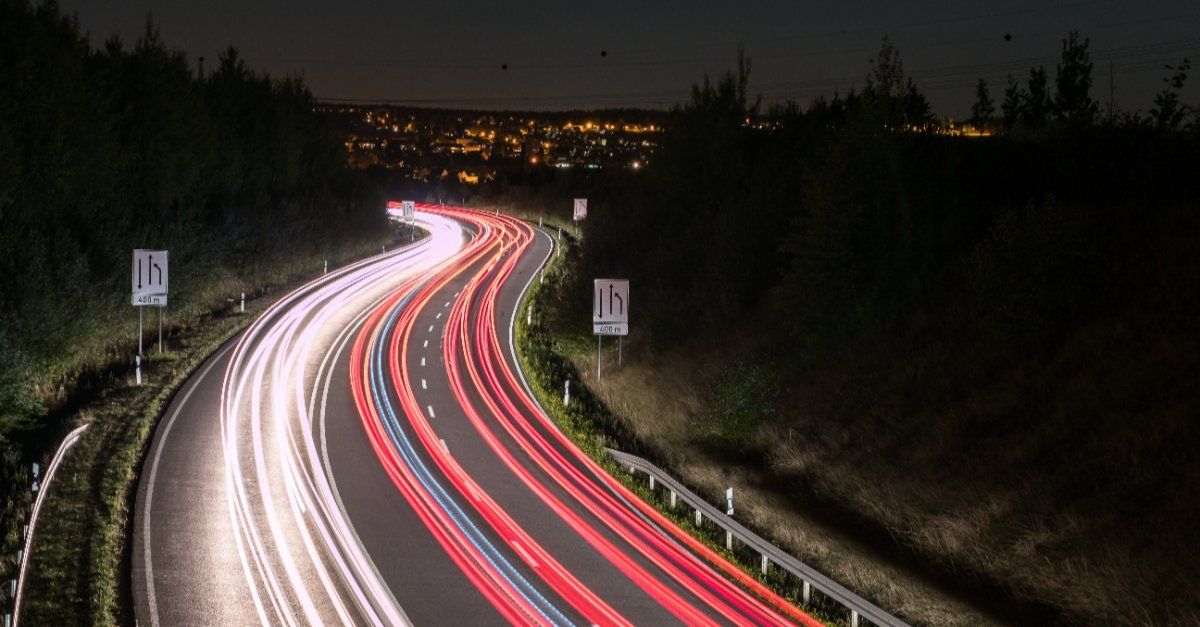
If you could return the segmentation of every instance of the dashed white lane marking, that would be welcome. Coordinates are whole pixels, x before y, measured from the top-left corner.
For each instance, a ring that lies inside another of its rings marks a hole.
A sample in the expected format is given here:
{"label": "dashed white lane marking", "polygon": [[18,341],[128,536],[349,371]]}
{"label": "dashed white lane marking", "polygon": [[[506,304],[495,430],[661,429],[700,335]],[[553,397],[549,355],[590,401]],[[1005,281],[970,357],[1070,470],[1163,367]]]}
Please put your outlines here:
{"label": "dashed white lane marking", "polygon": [[431,324],[428,329],[428,332],[432,332],[434,328],[434,325]]}
{"label": "dashed white lane marking", "polygon": [[436,316],[435,318],[438,319],[440,319],[442,315],[442,314],[440,311]]}
{"label": "dashed white lane marking", "polygon": [[428,340],[425,340],[423,344],[423,347],[426,348],[428,347]]}
{"label": "dashed white lane marking", "polygon": [[423,390],[426,389],[427,389],[427,383],[425,379],[421,379],[421,386]]}
{"label": "dashed white lane marking", "polygon": [[450,304],[451,301],[446,301],[444,304],[444,308],[447,308]]}
{"label": "dashed white lane marking", "polygon": [[430,405],[426,407],[430,418],[435,418],[434,408]]}

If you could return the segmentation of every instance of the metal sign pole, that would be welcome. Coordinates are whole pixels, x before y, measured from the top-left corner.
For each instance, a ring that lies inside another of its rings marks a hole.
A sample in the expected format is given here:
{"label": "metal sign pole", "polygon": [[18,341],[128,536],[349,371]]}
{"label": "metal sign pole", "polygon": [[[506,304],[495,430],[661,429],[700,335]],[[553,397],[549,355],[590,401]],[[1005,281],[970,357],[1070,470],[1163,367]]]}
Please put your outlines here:
{"label": "metal sign pole", "polygon": [[623,336],[618,336],[618,366],[620,366],[622,362],[622,354]]}
{"label": "metal sign pole", "polygon": [[139,322],[138,339],[139,347],[138,356],[140,357],[143,353],[143,309],[140,305],[138,308],[139,314]]}
{"label": "metal sign pole", "polygon": [[162,336],[162,326],[163,306],[158,306],[158,352],[160,355],[163,351]]}
{"label": "metal sign pole", "polygon": [[598,335],[597,368],[597,381],[599,382],[601,378],[602,351],[601,353],[603,335]]}

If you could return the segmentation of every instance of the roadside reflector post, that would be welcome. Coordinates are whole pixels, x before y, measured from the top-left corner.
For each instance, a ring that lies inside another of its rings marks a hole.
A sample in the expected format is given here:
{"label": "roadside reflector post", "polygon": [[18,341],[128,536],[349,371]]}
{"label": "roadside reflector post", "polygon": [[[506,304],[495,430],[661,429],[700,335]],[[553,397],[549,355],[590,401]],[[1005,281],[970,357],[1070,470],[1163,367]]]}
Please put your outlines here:
{"label": "roadside reflector post", "polygon": [[531,303],[527,309],[527,326],[531,326],[532,322],[533,305]]}
{"label": "roadside reflector post", "polygon": [[803,581],[802,586],[802,599],[804,604],[809,604],[811,600],[811,584],[807,581]]}
{"label": "roadside reflector post", "polygon": [[677,493],[673,490],[671,490],[670,495],[670,508],[675,509],[677,501]]}
{"label": "roadside reflector post", "polygon": [[727,510],[727,515],[732,517],[734,515],[733,494],[733,487],[728,487],[726,492]]}
{"label": "roadside reflector post", "polygon": [[539,228],[543,226],[543,218],[541,217],[539,217]]}
{"label": "roadside reflector post", "polygon": [[29,527],[28,523],[23,525],[22,535],[22,539],[25,539],[28,535],[28,531]]}
{"label": "roadside reflector post", "polygon": [[243,313],[245,312],[245,293],[241,292],[240,308],[240,312]]}
{"label": "roadside reflector post", "polygon": [[10,596],[11,598],[15,598],[16,594],[17,584],[17,580],[12,578],[10,588],[11,589]]}
{"label": "roadside reflector post", "polygon": [[726,529],[726,540],[725,545],[727,550],[732,550],[732,532]]}
{"label": "roadside reflector post", "polygon": [[32,465],[32,471],[34,478],[38,478],[40,474],[40,465],[35,462]]}
{"label": "roadside reflector post", "polygon": [[136,385],[142,385],[141,358],[140,354],[135,357],[135,369]]}
{"label": "roadside reflector post", "polygon": [[855,610],[851,610],[851,627],[859,627],[859,613]]}
{"label": "roadside reflector post", "polygon": [[564,382],[564,395],[563,400],[564,406],[569,406],[570,402],[570,381],[569,379]]}
{"label": "roadside reflector post", "polygon": [[5,614],[5,619],[4,623],[5,627],[11,627],[11,622],[12,618],[11,614]]}
{"label": "roadside reflector post", "polygon": [[39,483],[37,479],[36,478],[33,482],[32,481],[31,492],[36,493],[38,492],[39,488]]}
{"label": "roadside reflector post", "polygon": [[323,273],[327,273],[328,271],[328,261],[326,258],[324,261],[324,266]]}
{"label": "roadside reflector post", "polygon": [[649,487],[651,491],[654,491],[656,487],[656,481],[654,475],[650,474],[652,475],[648,475],[649,481]]}
{"label": "roadside reflector post", "polygon": [[696,507],[695,512],[695,525],[699,528],[702,523],[702,513],[700,509]]}
{"label": "roadside reflector post", "polygon": [[768,570],[769,560],[767,556],[764,553],[761,557],[761,574],[766,575]]}

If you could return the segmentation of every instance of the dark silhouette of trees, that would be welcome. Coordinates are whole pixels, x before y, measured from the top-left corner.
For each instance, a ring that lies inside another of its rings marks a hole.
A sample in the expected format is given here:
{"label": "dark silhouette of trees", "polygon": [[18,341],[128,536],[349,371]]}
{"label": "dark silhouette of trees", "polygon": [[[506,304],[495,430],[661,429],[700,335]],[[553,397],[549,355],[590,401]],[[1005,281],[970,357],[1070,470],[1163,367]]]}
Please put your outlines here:
{"label": "dark silhouette of trees", "polygon": [[995,104],[990,95],[987,82],[983,79],[979,79],[976,88],[976,101],[972,107],[972,112],[971,123],[978,128],[982,128],[990,123],[995,113]]}
{"label": "dark silhouette of trees", "polygon": [[900,128],[923,125],[932,120],[932,111],[927,99],[919,90],[911,78],[905,75],[899,51],[886,35],[882,41],[880,51],[872,61],[872,67],[866,79],[866,86],[862,93],[862,97],[869,107],[887,128]]}
{"label": "dark silhouette of trees", "polygon": [[1089,41],[1086,37],[1081,42],[1077,31],[1072,31],[1062,43],[1062,56],[1056,70],[1056,95],[1054,101],[1054,110],[1058,120],[1077,125],[1085,125],[1093,123],[1099,110],[1098,103],[1090,97],[1093,67],[1088,51]]}
{"label": "dark silhouette of trees", "polygon": [[1025,96],[1020,88],[1019,82],[1010,74],[1007,78],[1007,83],[1004,94],[1004,99],[1001,106],[1004,129],[1010,129],[1019,122],[1022,114],[1023,100]]}
{"label": "dark silhouette of trees", "polygon": [[[244,267],[348,240],[384,226],[376,197],[348,182],[341,145],[327,119],[315,110],[311,93],[298,80],[274,78],[251,71],[230,48],[215,71],[199,79],[183,54],[167,47],[151,21],[131,47],[114,37],[94,51],[74,20],[61,14],[53,1],[33,6],[23,0],[0,0],[0,271],[0,441],[8,428],[44,410],[28,389],[28,374],[66,363],[79,344],[108,330],[127,307],[129,250],[138,247],[167,247],[179,272],[234,274]],[[172,282],[185,292],[189,281]]]}
{"label": "dark silhouette of trees", "polygon": [[1022,120],[1031,127],[1036,128],[1043,126],[1048,122],[1053,109],[1053,104],[1049,93],[1047,72],[1044,67],[1031,68],[1027,89],[1022,106]]}
{"label": "dark silhouette of trees", "polygon": [[1171,74],[1163,79],[1165,86],[1154,98],[1154,106],[1150,111],[1150,115],[1155,125],[1161,129],[1173,130],[1179,127],[1189,110],[1187,106],[1180,103],[1179,93],[1185,84],[1190,68],[1190,62],[1188,58],[1184,58],[1178,65],[1169,65],[1165,67]]}

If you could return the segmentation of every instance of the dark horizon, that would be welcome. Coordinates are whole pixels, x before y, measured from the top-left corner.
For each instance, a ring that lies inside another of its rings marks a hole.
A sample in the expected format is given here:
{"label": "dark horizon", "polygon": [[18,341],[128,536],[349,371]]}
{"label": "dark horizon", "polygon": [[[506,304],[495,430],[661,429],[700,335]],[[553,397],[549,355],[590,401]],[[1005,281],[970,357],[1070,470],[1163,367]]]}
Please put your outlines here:
{"label": "dark horizon", "polygon": [[[965,119],[974,100],[976,80],[987,78],[994,98],[1002,92],[1007,73],[1023,81],[1032,65],[1045,65],[1052,77],[1062,38],[1072,29],[1089,38],[1095,70],[1092,96],[1106,106],[1111,92],[1118,108],[1147,111],[1167,72],[1162,66],[1200,53],[1200,9],[1184,1],[1141,3],[1086,1],[1044,5],[1028,2],[1006,8],[993,1],[968,10],[932,1],[909,8],[871,1],[827,7],[794,8],[783,2],[761,3],[753,7],[607,4],[585,14],[574,5],[500,6],[474,1],[456,6],[379,7],[358,11],[306,2],[283,4],[161,5],[148,1],[112,5],[91,0],[63,2],[98,47],[113,33],[130,43],[138,39],[150,14],[166,41],[184,51],[193,64],[202,56],[210,66],[227,46],[235,46],[252,67],[278,75],[302,75],[317,98],[460,109],[501,110],[592,110],[602,108],[666,108],[687,98],[692,83],[732,68],[740,44],[754,63],[750,94],[761,94],[765,106],[792,100],[802,104],[862,85],[871,59],[885,34],[898,46],[908,72],[927,95],[937,115]],[[1194,81],[1182,93],[1184,103],[1200,97]]]}

